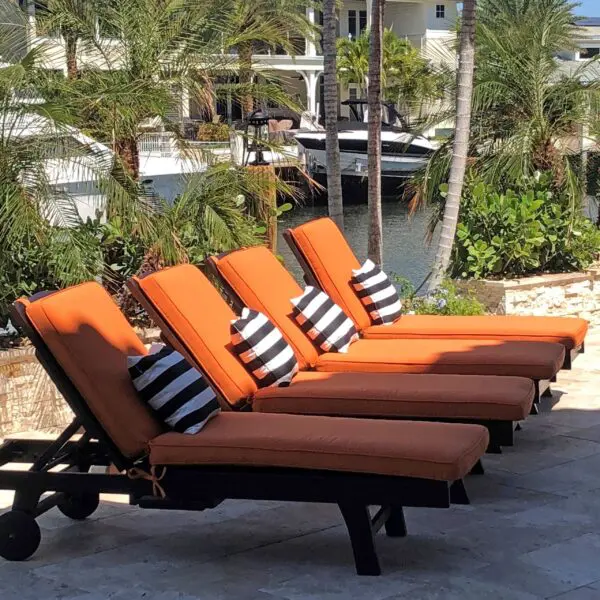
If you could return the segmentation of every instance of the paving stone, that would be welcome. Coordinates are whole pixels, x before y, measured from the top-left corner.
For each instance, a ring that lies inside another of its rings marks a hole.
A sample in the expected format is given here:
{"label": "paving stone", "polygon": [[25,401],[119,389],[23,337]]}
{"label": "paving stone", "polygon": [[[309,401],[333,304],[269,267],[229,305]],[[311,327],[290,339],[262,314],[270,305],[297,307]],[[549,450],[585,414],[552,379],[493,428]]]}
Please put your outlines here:
{"label": "paving stone", "polygon": [[600,535],[596,534],[586,534],[576,538],[533,551],[523,556],[523,560],[551,573],[555,573],[564,578],[569,578],[574,584],[574,588],[584,586],[597,581],[599,573]]}
{"label": "paving stone", "polygon": [[[407,600],[542,600],[600,600],[600,394],[600,328],[591,333],[585,354],[578,358],[572,371],[561,371],[551,399],[544,399],[539,416],[528,418],[515,436],[516,445],[500,454],[484,456],[485,476],[470,476],[465,481],[472,504],[444,509],[405,509],[409,535],[400,539],[378,534],[376,541],[383,573],[378,579],[355,576],[350,543],[337,506],[228,500],[215,509],[201,512],[143,510],[129,506],[124,496],[104,496],[99,509],[86,522],[73,522],[54,509],[39,518],[43,539],[38,552],[26,563],[0,563],[0,600],[321,600]],[[1,491],[0,507],[11,505],[12,493]]]}

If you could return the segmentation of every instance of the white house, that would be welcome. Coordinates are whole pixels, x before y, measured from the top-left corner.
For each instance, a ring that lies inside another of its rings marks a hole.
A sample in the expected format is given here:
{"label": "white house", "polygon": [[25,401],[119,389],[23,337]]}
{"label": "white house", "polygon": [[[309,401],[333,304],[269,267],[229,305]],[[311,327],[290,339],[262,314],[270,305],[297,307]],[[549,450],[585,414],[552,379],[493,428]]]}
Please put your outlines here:
{"label": "white house", "polygon": [[[427,55],[434,56],[452,39],[457,15],[457,0],[387,0],[384,25],[408,40]],[[290,94],[313,115],[318,113],[321,105],[322,89],[323,58],[319,44],[305,39],[303,51],[295,56],[284,54],[257,54],[254,58],[255,71],[271,72],[281,80]],[[339,10],[339,36],[354,37],[370,25],[370,0],[344,0]],[[67,71],[63,41],[60,37],[41,37],[36,29],[35,10],[44,0],[18,0],[29,15],[28,35],[32,44],[50,43],[53,47],[51,68]],[[231,101],[219,103],[217,109],[224,119],[232,120],[240,117],[239,109]],[[183,95],[180,117],[199,117],[193,103]],[[322,22],[322,15],[313,9],[307,9],[307,16],[313,22]],[[80,56],[81,64],[102,60],[101,57]],[[343,94],[354,94],[352,88]]]}
{"label": "white house", "polygon": [[576,61],[583,61],[588,60],[600,55],[600,17],[594,17],[590,18],[585,18],[577,21],[576,25],[580,28],[575,41],[578,47],[574,50],[564,51],[560,53],[560,57],[565,60]]}

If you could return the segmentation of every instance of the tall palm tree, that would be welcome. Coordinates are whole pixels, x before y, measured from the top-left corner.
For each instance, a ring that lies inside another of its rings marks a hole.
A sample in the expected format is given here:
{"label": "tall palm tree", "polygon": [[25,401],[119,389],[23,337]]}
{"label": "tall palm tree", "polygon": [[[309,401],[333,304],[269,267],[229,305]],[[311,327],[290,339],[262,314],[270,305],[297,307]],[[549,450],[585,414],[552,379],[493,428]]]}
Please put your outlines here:
{"label": "tall palm tree", "polygon": [[385,0],[372,0],[369,65],[368,76],[368,210],[369,217],[368,234],[368,256],[375,264],[382,265],[383,261],[382,217],[381,196],[381,162],[382,84],[381,80],[382,72],[383,18]]}
{"label": "tall palm tree", "polygon": [[344,226],[342,186],[339,143],[337,125],[338,117],[339,99],[337,79],[337,60],[336,39],[337,21],[336,0],[323,0],[323,29],[322,38],[324,61],[324,104],[326,139],[326,158],[328,209],[329,215],[343,231]]}
{"label": "tall palm tree", "polygon": [[458,222],[460,203],[466,170],[469,147],[473,90],[473,81],[475,65],[475,42],[476,0],[464,0],[460,32],[457,81],[455,130],[450,167],[450,172],[440,237],[430,279],[428,285],[429,290],[434,290],[438,288],[448,269]]}

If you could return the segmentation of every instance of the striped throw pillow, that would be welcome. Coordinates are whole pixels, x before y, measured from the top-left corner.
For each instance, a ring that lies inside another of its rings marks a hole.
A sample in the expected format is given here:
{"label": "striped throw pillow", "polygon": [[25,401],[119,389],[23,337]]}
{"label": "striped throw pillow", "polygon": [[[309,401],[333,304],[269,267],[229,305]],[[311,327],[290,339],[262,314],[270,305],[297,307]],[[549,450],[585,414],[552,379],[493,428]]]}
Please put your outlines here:
{"label": "striped throw pillow", "polygon": [[373,325],[390,325],[401,316],[401,301],[395,288],[385,273],[368,258],[361,268],[352,271],[351,283],[370,316]]}
{"label": "striped throw pillow", "polygon": [[257,383],[258,387],[277,386],[287,386],[298,371],[298,363],[293,350],[285,340],[281,333],[265,315],[257,311],[244,308],[241,317],[231,322],[231,339],[234,351]]}
{"label": "striped throw pillow", "polygon": [[134,386],[142,400],[148,404],[162,421],[174,430],[181,433],[192,434],[199,432],[208,421],[220,411],[220,406],[214,392],[200,372],[193,368],[181,354],[172,349],[162,345],[155,345],[147,355],[129,356],[127,360],[129,373]]}
{"label": "striped throw pillow", "polygon": [[347,352],[350,345],[359,338],[358,333],[352,321],[337,304],[335,304],[327,294],[311,286],[307,286],[302,296],[290,300],[294,306],[293,316],[303,330],[318,348],[325,352]]}

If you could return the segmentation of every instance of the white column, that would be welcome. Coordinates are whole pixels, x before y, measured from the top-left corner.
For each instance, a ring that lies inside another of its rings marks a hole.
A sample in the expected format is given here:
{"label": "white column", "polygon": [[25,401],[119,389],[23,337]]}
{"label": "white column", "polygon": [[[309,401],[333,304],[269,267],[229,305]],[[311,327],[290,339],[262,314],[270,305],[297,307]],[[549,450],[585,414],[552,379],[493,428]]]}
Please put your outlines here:
{"label": "white column", "polygon": [[34,0],[27,0],[27,45],[28,49],[31,49],[35,40],[37,36],[37,32],[35,14],[35,5]]}
{"label": "white column", "polygon": [[372,0],[366,0],[367,21],[367,29],[371,30],[372,12]]}
{"label": "white column", "polygon": [[320,73],[316,71],[312,71],[308,73],[307,90],[307,97],[308,109],[311,114],[316,117],[317,116],[317,104],[318,96],[317,92]]}
{"label": "white column", "polygon": [[[316,56],[316,47],[313,41],[307,38],[306,40],[305,53],[306,56]],[[315,11],[313,7],[306,8],[306,15],[311,25],[315,25]]]}
{"label": "white column", "polygon": [[182,120],[190,117],[190,96],[189,89],[184,85],[181,92],[181,116]]}

